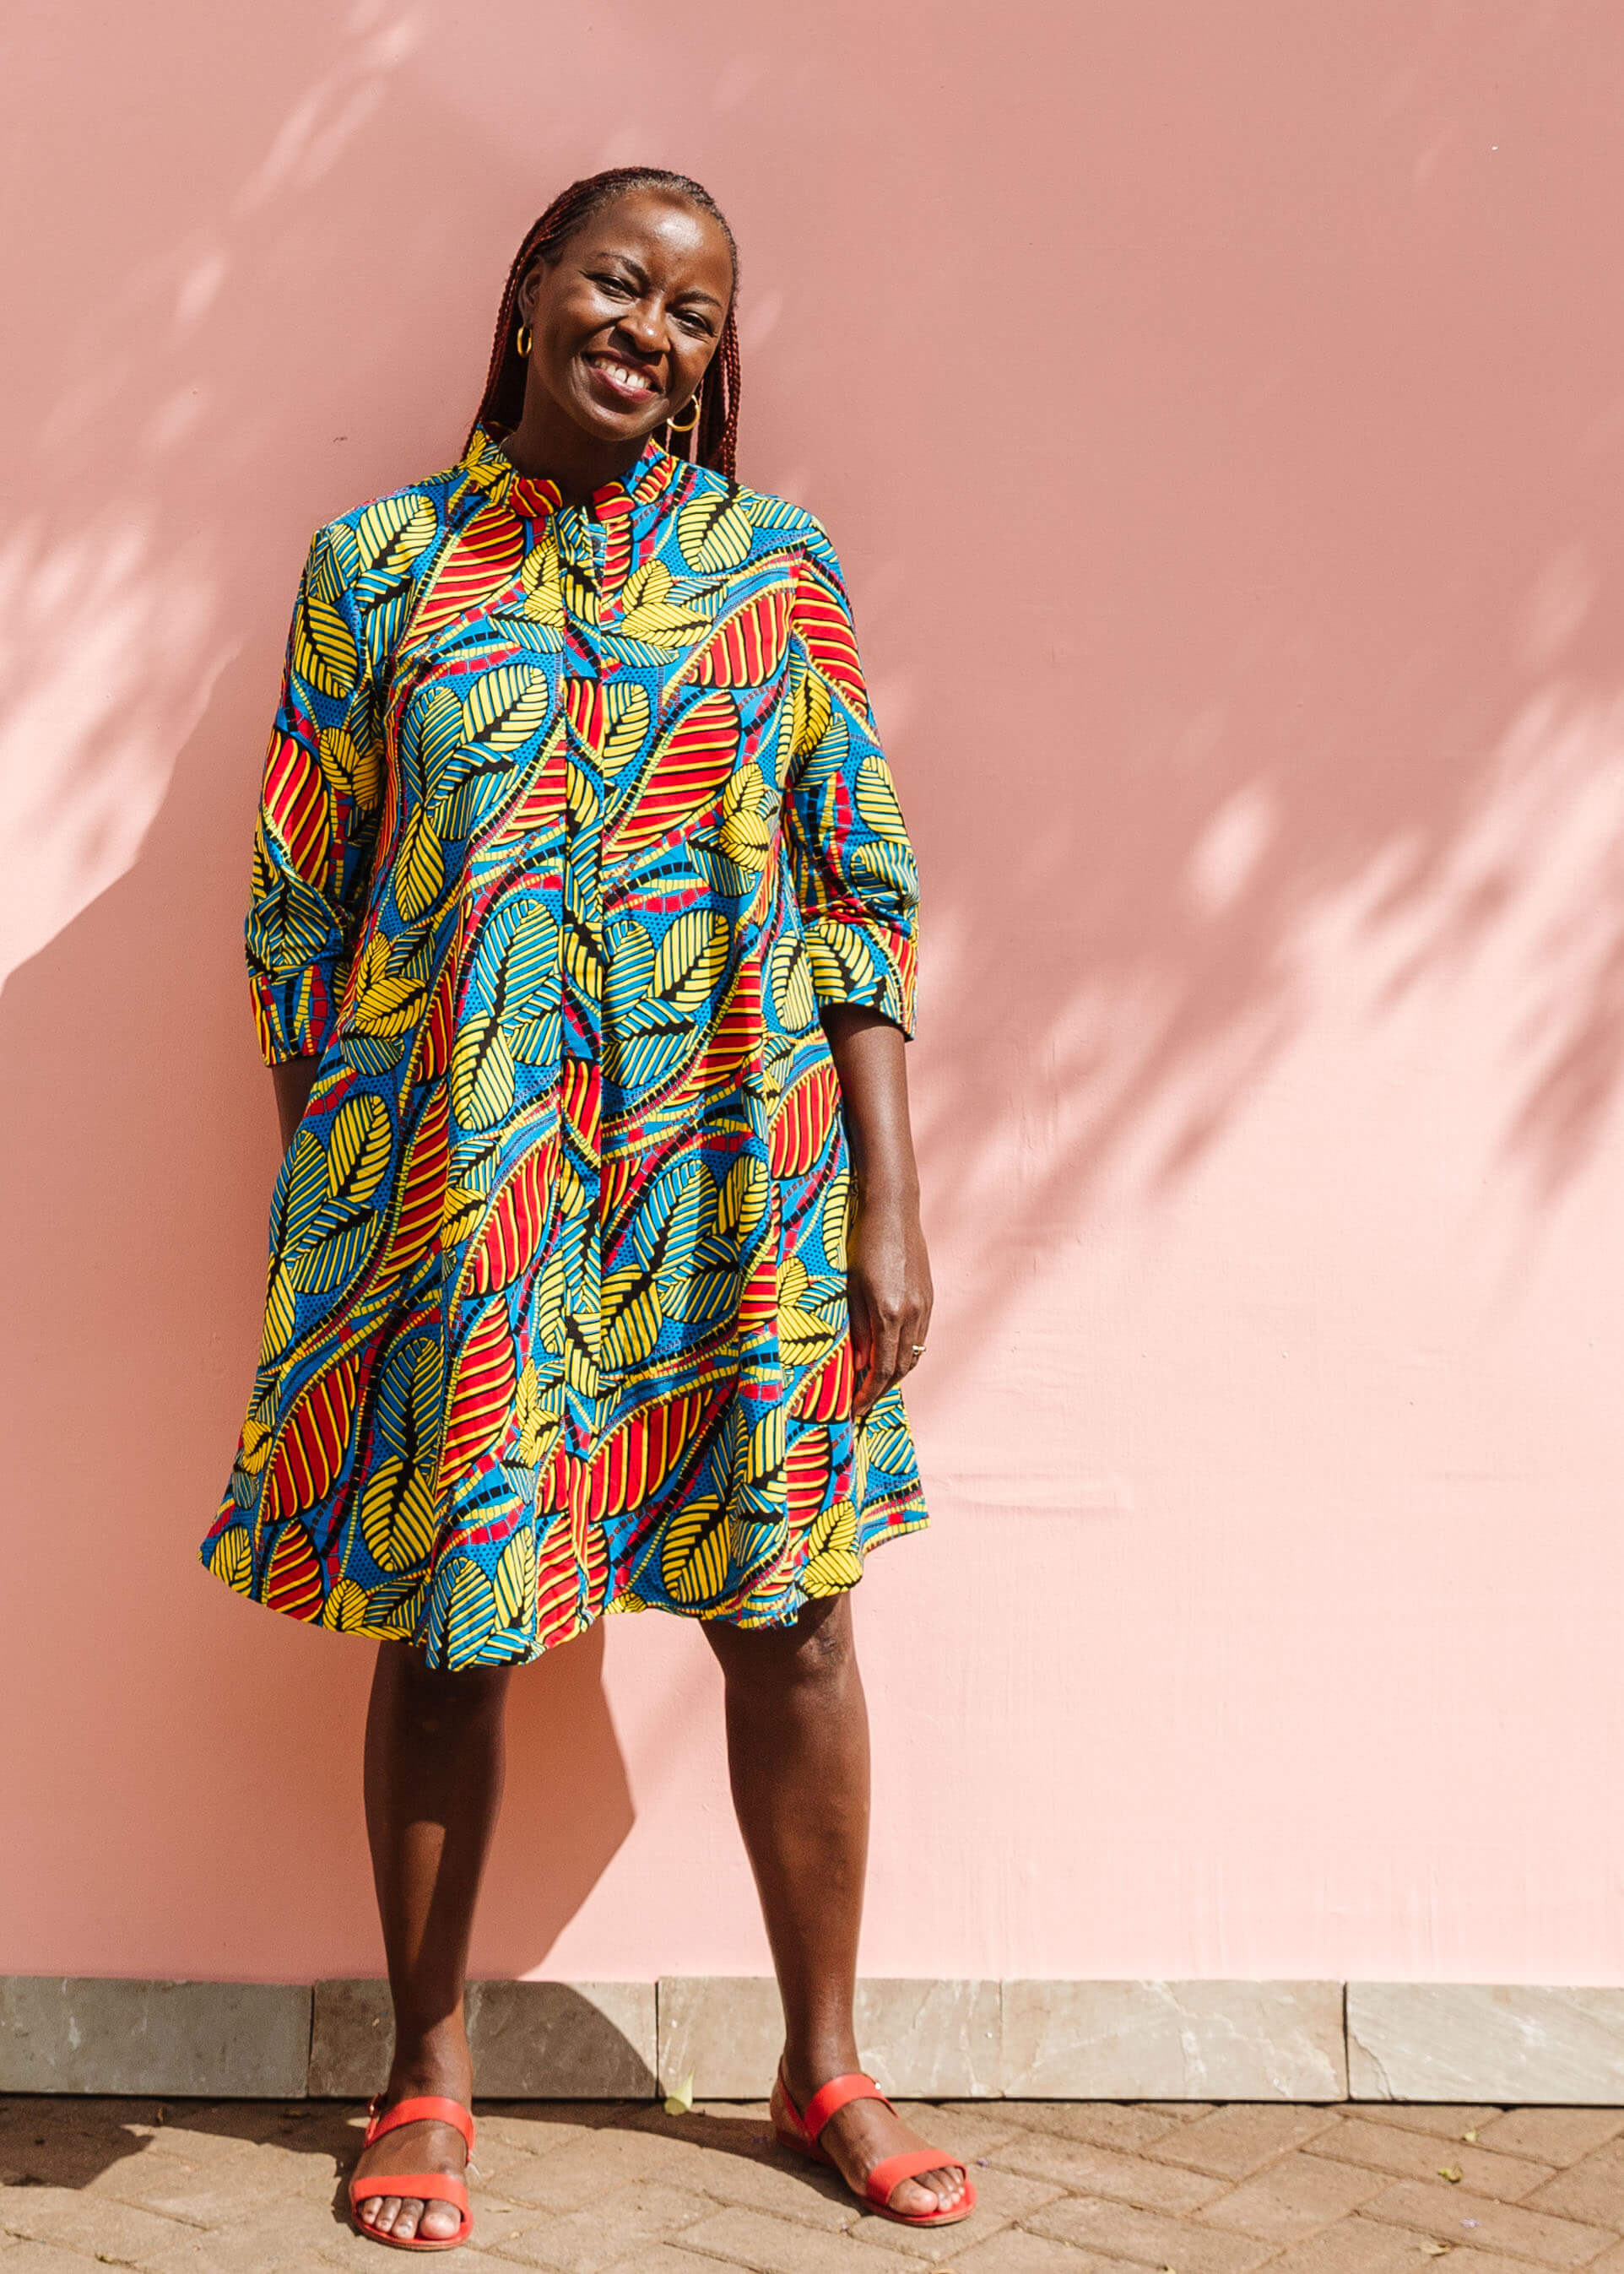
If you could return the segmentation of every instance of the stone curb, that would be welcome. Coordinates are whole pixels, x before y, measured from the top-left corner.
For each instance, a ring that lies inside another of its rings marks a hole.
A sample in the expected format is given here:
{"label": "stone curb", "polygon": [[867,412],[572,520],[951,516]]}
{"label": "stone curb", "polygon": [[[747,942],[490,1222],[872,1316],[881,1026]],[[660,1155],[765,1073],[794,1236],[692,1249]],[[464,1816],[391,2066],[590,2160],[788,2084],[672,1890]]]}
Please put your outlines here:
{"label": "stone curb", "polygon": [[[859,2028],[865,2055],[885,2090],[907,2097],[1329,2103],[1354,2101],[1624,2105],[1624,1987],[1380,1984],[889,1978],[859,1984]],[[392,2040],[386,1985],[365,1979],[286,1984],[0,1977],[0,2092],[234,2098],[365,2098],[386,2079]],[[642,2099],[688,2087],[697,2099],[763,2098],[777,2059],[782,2029],[774,1984],[766,1977],[665,1977],[656,1983],[482,1982],[470,1986],[467,2012],[483,2099]]]}

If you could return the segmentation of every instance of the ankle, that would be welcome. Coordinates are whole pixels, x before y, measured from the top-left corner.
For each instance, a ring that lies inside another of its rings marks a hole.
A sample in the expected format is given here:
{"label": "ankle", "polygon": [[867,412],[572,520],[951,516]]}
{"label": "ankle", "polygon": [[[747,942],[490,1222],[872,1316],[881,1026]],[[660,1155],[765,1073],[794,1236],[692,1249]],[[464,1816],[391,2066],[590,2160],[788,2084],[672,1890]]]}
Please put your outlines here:
{"label": "ankle", "polygon": [[853,2037],[848,2037],[842,2040],[813,2041],[805,2047],[786,2046],[784,2057],[784,2071],[791,2092],[798,2105],[803,2109],[813,2094],[836,2077],[856,2073],[864,2074]]}
{"label": "ankle", "polygon": [[396,2043],[386,2092],[389,2104],[408,2097],[436,2095],[465,2099],[472,2083],[472,2059],[460,2013],[449,2019],[419,2028],[397,2026]]}

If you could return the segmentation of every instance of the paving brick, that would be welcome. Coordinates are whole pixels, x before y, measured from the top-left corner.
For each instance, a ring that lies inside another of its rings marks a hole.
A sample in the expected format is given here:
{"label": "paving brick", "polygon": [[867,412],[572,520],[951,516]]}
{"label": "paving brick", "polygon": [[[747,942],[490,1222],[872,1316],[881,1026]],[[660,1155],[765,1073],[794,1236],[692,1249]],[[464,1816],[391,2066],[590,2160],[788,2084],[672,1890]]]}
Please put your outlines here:
{"label": "paving brick", "polygon": [[1200,2223],[1286,2244],[1335,2223],[1384,2190],[1388,2183],[1386,2174],[1304,2154],[1293,2154],[1249,2179],[1229,2194],[1204,2208]]}
{"label": "paving brick", "polygon": [[1192,2212],[1225,2191],[1224,2183],[1205,2175],[1050,2136],[1029,2134],[1004,2144],[990,2160],[996,2166],[1053,2183],[1070,2191],[1105,2195],[1166,2212]]}
{"label": "paving brick", "polygon": [[[1417,2270],[1446,2264],[1427,2255],[1425,2235],[1390,2226],[1375,2225],[1357,2216],[1293,2247],[1269,2263],[1268,2274],[1417,2274]],[[1447,2263],[1460,2274],[1452,2255]]]}
{"label": "paving brick", "polygon": [[997,2112],[1009,2117],[1017,2129],[1040,2131],[1132,2154],[1143,2152],[1155,2142],[1175,2135],[1183,2128],[1179,2119],[1168,2112],[1130,2105],[1102,2103],[1050,2103],[1021,2101],[1000,2105]]}
{"label": "paving brick", "polygon": [[699,2256],[674,2246],[663,2245],[640,2248],[635,2255],[622,2260],[608,2274],[716,2274],[717,2263],[714,2258]]}
{"label": "paving brick", "polygon": [[17,2274],[102,2274],[96,2260],[54,2245],[19,2240],[7,2251],[7,2274],[14,2268]]}
{"label": "paving brick", "polygon": [[[1457,2244],[1469,2240],[1472,2248],[1500,2250],[1534,2260],[1542,2266],[1555,2269],[1582,2266],[1598,2255],[1616,2235],[1600,2228],[1543,2214],[1442,2185],[1405,2180],[1391,2187],[1362,2207],[1361,2216],[1371,2220],[1391,2221]],[[1462,2229],[1466,2219],[1477,2221],[1475,2229]]]}
{"label": "paving brick", "polygon": [[754,2274],[917,2274],[917,2262],[898,2252],[833,2233],[784,2222],[744,2210],[729,2209],[685,2233],[682,2242],[688,2250],[748,2268]]}
{"label": "paving brick", "polygon": [[1530,2207],[1624,2231],[1624,2139],[1612,2141],[1532,2192],[1526,2199]]}
{"label": "paving brick", "polygon": [[898,2101],[894,2104],[903,2119],[925,2139],[957,2159],[972,2159],[990,2154],[1022,2130],[1019,2104],[996,2102],[963,2105],[950,2110],[935,2103]]}
{"label": "paving brick", "polygon": [[1176,2127],[1148,2150],[1154,2157],[1230,2179],[1241,2180],[1338,2124],[1337,2115],[1324,2106],[1282,2104],[1234,2104],[1215,2110],[1193,2123]]}
{"label": "paving brick", "polygon": [[1107,2255],[1133,2259],[1159,2267],[1174,2265],[1181,2274],[1245,2274],[1272,2257],[1275,2246],[1244,2237],[1217,2233],[1121,2203],[1082,2196],[1070,2196],[1035,2213],[1022,2224],[1039,2234]]}
{"label": "paving brick", "polygon": [[1553,2176],[1549,2167],[1507,2156],[1498,2156],[1474,2146],[1354,2120],[1344,2120],[1310,2146],[1307,2152],[1389,2172],[1397,2176],[1433,2181],[1443,2165],[1460,2171],[1463,2186],[1501,2200],[1517,2200]]}
{"label": "paving brick", "polygon": [[1585,2274],[1624,2274],[1624,2241],[1603,2253],[1601,2256],[1592,2261],[1585,2270]]}
{"label": "paving brick", "polygon": [[224,2228],[174,2231],[168,2245],[139,2261],[143,2274],[281,2274],[281,2270],[295,2270],[295,2274],[318,2262],[320,2251],[338,2240],[342,2224],[332,2204],[304,2200],[285,2202]]}
{"label": "paving brick", "polygon": [[116,2201],[88,2197],[73,2189],[44,2187],[8,2189],[0,2197],[0,2224],[13,2236],[80,2251],[94,2259],[98,2255],[140,2265],[185,2232],[172,2221]]}
{"label": "paving brick", "polygon": [[953,2261],[955,2274],[1122,2274],[1122,2263],[1019,2229],[1011,2229],[969,2249]]}
{"label": "paving brick", "polygon": [[596,2131],[530,2163],[518,2157],[503,2170],[500,2192],[509,2200],[561,2215],[580,2210],[619,2186],[671,2174],[680,2156],[680,2144],[638,2129],[615,2127]]}
{"label": "paving brick", "polygon": [[1624,2109],[1579,2107],[1532,2107],[1510,2110],[1477,2127],[1478,2144],[1492,2150],[1523,2157],[1560,2168],[1572,2165],[1624,2132]]}
{"label": "paving brick", "polygon": [[636,2183],[611,2191],[583,2210],[532,2225],[499,2244],[501,2255],[520,2264],[556,2270],[556,2274],[600,2274],[618,2262],[665,2240],[703,2218],[715,2208],[701,2196],[657,2182]]}
{"label": "paving brick", "polygon": [[1432,2133],[1458,2140],[1468,2128],[1479,2128],[1502,2114],[1500,2106],[1432,2104],[1406,2104],[1355,2101],[1343,2105],[1343,2112],[1369,2122],[1387,2124],[1396,2128]]}

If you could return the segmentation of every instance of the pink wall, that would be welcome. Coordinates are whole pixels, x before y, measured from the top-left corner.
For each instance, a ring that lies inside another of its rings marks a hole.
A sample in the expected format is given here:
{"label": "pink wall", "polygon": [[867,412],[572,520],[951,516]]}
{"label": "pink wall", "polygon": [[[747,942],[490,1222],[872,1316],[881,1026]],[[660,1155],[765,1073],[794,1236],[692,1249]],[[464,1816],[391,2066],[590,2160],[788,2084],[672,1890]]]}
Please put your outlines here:
{"label": "pink wall", "polygon": [[[645,154],[710,181],[745,247],[746,473],[816,507],[840,543],[929,894],[923,1029],[913,1058],[941,1303],[914,1408],[938,1524],[875,1562],[858,1608],[880,1742],[868,1971],[1624,1981],[1624,1525],[1620,1516],[1624,1219],[1624,309],[1618,281],[1624,23],[1611,0],[1229,0],[789,4],[281,0],[260,10],[36,0],[12,9],[6,86],[9,505],[0,531],[6,1348],[4,1823],[26,1866],[0,1879],[0,1969],[304,1977],[377,1968],[357,1785],[368,1650],[237,1604],[192,1561],[227,1468],[251,1369],[274,1135],[239,963],[250,816],[295,575],[314,524],[453,456],[477,388],[504,264],[531,214],[572,174]],[[477,1965],[584,1977],[766,1969],[725,1794],[716,1675],[696,1632],[652,1616],[615,1623],[520,1682],[510,1794]]]}

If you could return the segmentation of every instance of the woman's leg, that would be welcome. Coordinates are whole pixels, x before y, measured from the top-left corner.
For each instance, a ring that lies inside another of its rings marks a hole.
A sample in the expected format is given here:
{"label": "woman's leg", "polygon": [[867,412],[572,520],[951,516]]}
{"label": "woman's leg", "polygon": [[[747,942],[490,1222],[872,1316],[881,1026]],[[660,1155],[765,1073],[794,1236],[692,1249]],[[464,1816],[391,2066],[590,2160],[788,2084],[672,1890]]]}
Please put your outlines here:
{"label": "woman's leg", "polygon": [[[798,2107],[831,2077],[861,2068],[853,2027],[853,2001],[866,1864],[869,1806],[868,1721],[853,1641],[849,1595],[843,1593],[810,1606],[793,1626],[745,1630],[710,1621],[704,1630],[724,1671],[731,1781],[738,1818],[757,1883],[786,2015],[786,2074]],[[881,2158],[929,2144],[877,2102],[853,2102],[832,2119],[822,2140],[848,2180],[859,2186]],[[923,2214],[957,2201],[963,2190],[960,2174],[944,2168],[898,2185],[891,2198],[894,2209]]]}
{"label": "woman's leg", "polygon": [[[462,2016],[474,1905],[500,1800],[504,1766],[503,1712],[509,1668],[452,1674],[429,1672],[420,1654],[398,1643],[379,1647],[366,1728],[365,1771],[366,1818],[395,2021],[395,2046],[385,2103],[420,2095],[443,2095],[469,2105],[473,2072]],[[449,2125],[427,2122],[403,2126],[363,2153],[357,2174],[379,2177],[379,2195],[360,2203],[365,2222],[400,2235],[442,2239],[455,2232],[460,2218],[454,2206],[391,2195],[386,2184],[391,2172],[462,2172],[465,2158],[462,2137]]]}

